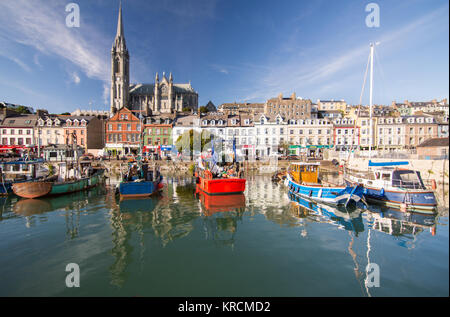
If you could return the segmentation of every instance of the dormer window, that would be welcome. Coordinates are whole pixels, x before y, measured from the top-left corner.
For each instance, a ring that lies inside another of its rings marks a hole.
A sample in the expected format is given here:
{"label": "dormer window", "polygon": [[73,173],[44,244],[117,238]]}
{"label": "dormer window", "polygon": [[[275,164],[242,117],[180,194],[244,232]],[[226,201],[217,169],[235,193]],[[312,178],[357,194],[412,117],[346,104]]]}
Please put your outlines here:
{"label": "dormer window", "polygon": [[207,120],[203,120],[203,125],[207,125]]}
{"label": "dormer window", "polygon": [[250,120],[249,119],[245,119],[245,121],[244,121],[246,125],[249,125],[250,124]]}
{"label": "dormer window", "polygon": [[215,120],[211,120],[211,125],[214,126],[215,124]]}
{"label": "dormer window", "polygon": [[231,122],[233,125],[236,125],[237,121],[236,119],[232,119]]}

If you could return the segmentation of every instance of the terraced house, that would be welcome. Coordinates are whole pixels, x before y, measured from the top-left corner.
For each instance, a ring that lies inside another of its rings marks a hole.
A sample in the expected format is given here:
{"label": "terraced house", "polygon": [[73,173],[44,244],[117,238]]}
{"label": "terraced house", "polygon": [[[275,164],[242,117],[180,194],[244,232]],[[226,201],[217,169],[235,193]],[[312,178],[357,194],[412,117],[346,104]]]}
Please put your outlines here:
{"label": "terraced house", "polygon": [[163,116],[158,116],[148,117],[145,119],[144,130],[144,151],[148,153],[152,153],[157,154],[163,157],[167,156],[173,147],[172,132],[173,125],[175,120],[175,114],[170,114]]}
{"label": "terraced house", "polygon": [[0,119],[0,128],[1,150],[10,150],[12,149],[21,151],[27,148],[36,150],[36,137],[34,129],[38,116],[36,115],[24,115],[2,109],[4,113]]}
{"label": "terraced house", "polygon": [[116,112],[113,117],[106,121],[106,140],[105,149],[108,155],[114,156],[119,155],[137,154],[139,149],[140,137],[142,127],[139,118],[134,115],[128,108],[122,108]]}

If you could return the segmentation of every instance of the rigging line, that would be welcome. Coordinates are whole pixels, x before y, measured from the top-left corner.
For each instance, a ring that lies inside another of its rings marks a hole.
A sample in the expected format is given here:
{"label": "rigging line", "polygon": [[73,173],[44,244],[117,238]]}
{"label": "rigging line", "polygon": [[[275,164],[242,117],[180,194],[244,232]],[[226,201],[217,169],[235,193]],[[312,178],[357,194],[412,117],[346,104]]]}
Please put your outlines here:
{"label": "rigging line", "polygon": [[[352,137],[351,148],[353,147],[354,139],[356,132],[356,128],[357,120],[358,116],[359,118],[362,101],[363,96],[365,88],[370,61],[370,54],[369,54],[365,73],[362,87],[359,101],[357,113],[354,125]],[[348,152],[347,161],[349,160],[351,151]]]}

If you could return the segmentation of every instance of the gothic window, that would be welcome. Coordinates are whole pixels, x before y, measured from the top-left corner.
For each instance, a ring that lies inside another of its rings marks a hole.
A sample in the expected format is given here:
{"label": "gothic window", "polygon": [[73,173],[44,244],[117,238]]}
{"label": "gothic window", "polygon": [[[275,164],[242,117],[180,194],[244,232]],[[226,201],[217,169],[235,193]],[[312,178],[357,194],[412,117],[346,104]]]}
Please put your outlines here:
{"label": "gothic window", "polygon": [[119,71],[119,65],[120,63],[119,58],[115,58],[114,63],[114,73],[118,73]]}

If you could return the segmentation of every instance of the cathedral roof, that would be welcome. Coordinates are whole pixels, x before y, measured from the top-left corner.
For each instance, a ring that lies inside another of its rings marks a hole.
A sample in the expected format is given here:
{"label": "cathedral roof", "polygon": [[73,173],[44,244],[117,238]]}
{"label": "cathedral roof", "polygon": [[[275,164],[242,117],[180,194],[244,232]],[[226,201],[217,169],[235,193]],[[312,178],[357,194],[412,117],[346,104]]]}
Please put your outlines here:
{"label": "cathedral roof", "polygon": [[[131,84],[130,87],[129,94],[134,94],[153,95],[154,93],[155,84]],[[173,84],[174,92],[177,93],[193,93],[195,92],[191,85],[189,84]]]}

